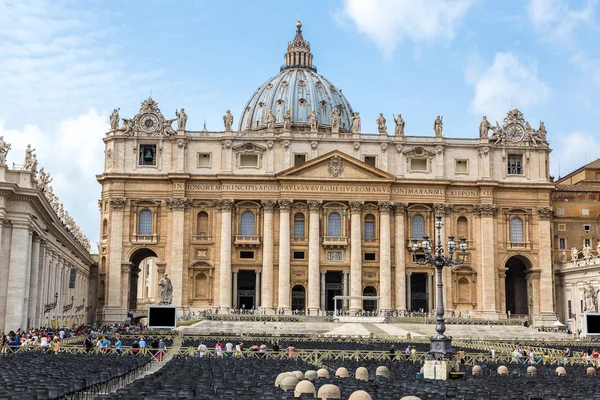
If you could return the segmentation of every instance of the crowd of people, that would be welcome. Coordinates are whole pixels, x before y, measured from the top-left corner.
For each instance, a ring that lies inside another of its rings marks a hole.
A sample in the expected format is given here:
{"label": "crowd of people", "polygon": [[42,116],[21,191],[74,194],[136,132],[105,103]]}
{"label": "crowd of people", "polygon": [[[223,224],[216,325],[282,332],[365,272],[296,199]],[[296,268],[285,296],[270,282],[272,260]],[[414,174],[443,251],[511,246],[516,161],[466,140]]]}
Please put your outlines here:
{"label": "crowd of people", "polygon": [[[256,353],[260,357],[264,357],[268,351],[277,352],[277,353],[283,351],[277,343],[272,345],[270,350],[265,342],[259,344],[254,344],[247,349],[244,348],[244,342],[239,341],[234,345],[232,341],[218,340],[214,348],[214,352],[209,351],[208,347],[202,340],[197,349],[197,355],[200,357],[204,357],[212,353],[217,357],[240,357],[244,351],[248,351]],[[296,352],[296,349],[291,343],[283,350],[287,352],[289,358],[293,358]]]}

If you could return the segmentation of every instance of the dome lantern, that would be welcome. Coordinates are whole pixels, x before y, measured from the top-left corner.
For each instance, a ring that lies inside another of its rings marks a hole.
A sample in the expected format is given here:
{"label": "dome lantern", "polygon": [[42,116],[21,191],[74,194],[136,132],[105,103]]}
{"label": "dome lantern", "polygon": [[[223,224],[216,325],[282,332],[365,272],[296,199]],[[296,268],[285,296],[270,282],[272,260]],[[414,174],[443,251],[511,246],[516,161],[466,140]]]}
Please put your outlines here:
{"label": "dome lantern", "polygon": [[302,23],[299,20],[296,25],[297,29],[295,37],[292,41],[288,42],[287,51],[284,56],[285,64],[281,67],[281,71],[288,68],[307,68],[317,72],[317,70],[312,63],[313,56],[310,50],[310,43],[303,38],[301,27],[302,27]]}

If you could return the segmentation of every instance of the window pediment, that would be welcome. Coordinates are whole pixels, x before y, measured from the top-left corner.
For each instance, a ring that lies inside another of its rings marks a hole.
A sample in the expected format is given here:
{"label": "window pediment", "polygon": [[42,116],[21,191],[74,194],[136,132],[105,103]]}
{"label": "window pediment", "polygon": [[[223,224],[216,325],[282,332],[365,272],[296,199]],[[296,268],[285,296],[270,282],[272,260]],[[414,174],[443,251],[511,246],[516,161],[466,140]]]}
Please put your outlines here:
{"label": "window pediment", "polygon": [[416,148],[408,149],[403,152],[406,158],[420,158],[427,159],[432,158],[435,156],[435,152],[434,152],[422,147],[414,147]]}
{"label": "window pediment", "polygon": [[261,154],[266,151],[266,147],[252,143],[248,142],[246,143],[240,144],[236,146],[233,146],[233,151],[239,154]]}

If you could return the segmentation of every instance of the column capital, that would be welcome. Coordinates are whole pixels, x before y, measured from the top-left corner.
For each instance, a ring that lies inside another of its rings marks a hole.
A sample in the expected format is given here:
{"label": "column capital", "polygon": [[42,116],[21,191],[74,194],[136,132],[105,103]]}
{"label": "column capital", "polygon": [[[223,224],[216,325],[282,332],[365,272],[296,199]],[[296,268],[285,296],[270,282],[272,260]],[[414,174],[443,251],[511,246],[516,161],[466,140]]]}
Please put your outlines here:
{"label": "column capital", "polygon": [[280,211],[285,211],[289,212],[293,202],[293,200],[289,199],[280,199],[278,202],[279,207]]}
{"label": "column capital", "polygon": [[125,206],[126,202],[126,198],[122,197],[115,197],[109,199],[109,203],[111,207],[112,210],[123,210]]}
{"label": "column capital", "polygon": [[394,203],[394,204],[395,213],[398,215],[404,215],[408,207],[408,203]]}
{"label": "column capital", "polygon": [[343,275],[347,276],[348,274],[349,276],[350,271],[346,270],[342,270]]}
{"label": "column capital", "polygon": [[265,212],[273,212],[274,208],[277,204],[277,200],[261,200],[261,203]]}
{"label": "column capital", "polygon": [[393,206],[393,203],[389,201],[379,201],[378,204],[380,214],[389,214]]}
{"label": "column capital", "polygon": [[255,270],[255,274],[258,275],[259,275],[263,272],[260,270]]}
{"label": "column capital", "polygon": [[452,204],[444,203],[435,203],[437,204],[433,204],[433,207],[435,215],[442,215],[440,216],[449,215],[452,211],[453,206]]}
{"label": "column capital", "polygon": [[364,202],[362,201],[350,201],[349,204],[350,212],[353,213],[359,213],[361,210],[364,204]]}
{"label": "column capital", "polygon": [[536,211],[540,220],[551,220],[553,216],[553,208],[550,206],[538,206],[537,208],[536,206]]}
{"label": "column capital", "polygon": [[232,269],[232,273],[234,274],[238,274],[239,270],[237,269]]}
{"label": "column capital", "polygon": [[191,204],[191,200],[184,197],[180,197],[182,198],[168,198],[166,201],[166,205],[168,210],[171,211],[183,211],[188,210]]}
{"label": "column capital", "polygon": [[230,212],[232,209],[234,202],[234,200],[230,199],[222,199],[220,200],[215,200],[215,205],[218,211]]}
{"label": "column capital", "polygon": [[133,264],[129,262],[123,262],[121,265],[121,272],[124,273],[129,273],[133,271]]}
{"label": "column capital", "polygon": [[475,204],[473,207],[473,212],[477,213],[482,217],[493,217],[496,213],[498,208],[496,205],[492,204]]}
{"label": "column capital", "polygon": [[327,270],[321,270],[320,273],[321,275],[325,275],[327,272]]}
{"label": "column capital", "polygon": [[320,209],[322,202],[321,200],[309,200],[307,203],[308,207],[311,212],[316,212],[320,211]]}

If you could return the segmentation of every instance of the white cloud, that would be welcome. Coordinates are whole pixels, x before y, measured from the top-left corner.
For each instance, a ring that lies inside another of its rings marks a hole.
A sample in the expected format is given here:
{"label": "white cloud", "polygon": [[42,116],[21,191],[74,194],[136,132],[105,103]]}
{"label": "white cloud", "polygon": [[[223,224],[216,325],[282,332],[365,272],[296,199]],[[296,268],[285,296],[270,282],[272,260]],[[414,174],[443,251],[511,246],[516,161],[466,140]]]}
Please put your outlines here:
{"label": "white cloud", "polygon": [[471,112],[480,115],[488,115],[490,120],[499,120],[510,109],[511,105],[526,110],[546,101],[549,95],[549,86],[538,78],[535,64],[530,60],[520,61],[513,53],[497,53],[491,66],[480,68],[471,68],[466,71],[467,82],[473,85],[475,90],[474,97],[471,103]]}
{"label": "white cloud", "polygon": [[413,0],[409,1],[387,0],[346,0],[343,11],[357,26],[359,30],[375,42],[382,52],[388,55],[392,54],[397,46],[405,39],[417,42],[431,42],[439,40],[448,41],[452,40],[461,21],[473,4],[472,0],[441,1],[437,0]]}
{"label": "white cloud", "polygon": [[575,39],[576,30],[580,29],[592,20],[596,3],[593,1],[585,1],[582,9],[572,9],[569,3],[562,0],[531,0],[528,7],[528,15],[534,27],[541,35],[541,39],[563,46],[570,46]]}
{"label": "white cloud", "polygon": [[95,175],[102,172],[104,164],[104,144],[102,140],[109,128],[105,117],[92,109],[87,113],[74,118],[62,121],[53,129],[44,130],[37,126],[29,124],[18,130],[4,128],[4,124],[0,120],[0,136],[4,136],[5,141],[11,143],[12,147],[8,155],[7,163],[11,168],[13,163],[19,165],[23,164],[24,151],[28,143],[36,149],[36,153],[39,163],[39,168],[44,167],[45,171],[50,173],[53,178],[52,184],[54,192],[64,204],[65,208],[73,217],[84,233],[91,241],[93,251],[98,238],[99,225],[97,201],[100,197],[100,186],[95,179]]}
{"label": "white cloud", "polygon": [[553,164],[551,167],[551,172],[557,179],[559,175],[563,176],[600,157],[600,141],[596,135],[586,131],[575,131],[563,134],[553,134],[554,139],[551,144],[553,149],[552,156]]}

